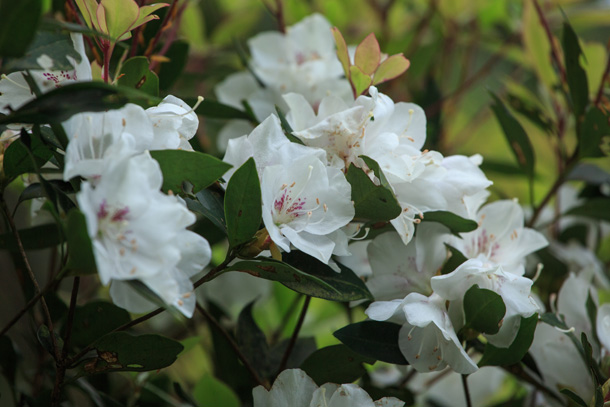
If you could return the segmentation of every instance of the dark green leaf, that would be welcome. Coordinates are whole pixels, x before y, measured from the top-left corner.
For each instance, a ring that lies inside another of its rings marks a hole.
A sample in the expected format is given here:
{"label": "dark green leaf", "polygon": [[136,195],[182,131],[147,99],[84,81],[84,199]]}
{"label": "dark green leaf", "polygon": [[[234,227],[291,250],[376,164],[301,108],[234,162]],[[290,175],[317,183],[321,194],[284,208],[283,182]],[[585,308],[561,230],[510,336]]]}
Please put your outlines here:
{"label": "dark green leaf", "polygon": [[[4,168],[4,172],[7,178],[12,178],[22,174],[36,172],[36,168],[32,160],[31,154],[34,158],[35,164],[39,168],[49,160],[53,154],[51,150],[46,146],[40,138],[33,134],[30,136],[31,140],[28,148],[21,139],[16,140],[10,144],[5,152],[3,164]],[[29,147],[30,152],[27,151]]]}
{"label": "dark green leaf", "polygon": [[0,0],[0,57],[18,57],[23,55],[34,38],[36,32],[36,28],[40,19],[42,10],[42,2],[39,0],[22,0],[18,1],[6,0]]}
{"label": "dark green leaf", "polygon": [[534,104],[515,95],[507,94],[507,99],[509,104],[514,110],[523,115],[542,130],[548,133],[553,133],[553,123],[551,119],[547,117],[547,115]]}
{"label": "dark green leaf", "polygon": [[588,407],[587,403],[579,396],[577,394],[570,390],[566,388],[560,390],[560,394],[561,393],[565,395],[578,405],[584,407]]}
{"label": "dark green leaf", "polygon": [[183,350],[183,346],[178,342],[162,336],[150,334],[137,336],[133,336],[125,332],[114,332],[100,338],[93,346],[97,352],[97,357],[89,360],[84,365],[85,374],[94,374],[112,371],[139,371],[137,372],[156,370],[169,366],[175,361],[179,353]]}
{"label": "dark green leaf", "polygon": [[[59,228],[56,224],[47,224],[43,225],[37,226],[31,228],[23,229],[18,232],[25,250],[37,250],[57,246],[62,240],[61,230]],[[0,249],[18,252],[19,249],[13,235],[11,232],[7,232],[7,233],[0,235]]]}
{"label": "dark green leaf", "polygon": [[610,198],[595,198],[587,200],[583,205],[571,209],[564,215],[571,215],[588,217],[598,221],[602,220],[606,221],[610,221]]}
{"label": "dark green leaf", "polygon": [[445,246],[450,250],[451,255],[442,267],[441,272],[442,275],[451,273],[453,271],[459,266],[467,260],[466,256],[465,256],[457,249],[446,243],[445,242]]}
{"label": "dark green leaf", "polygon": [[59,349],[63,349],[63,341],[57,332],[53,331],[53,335],[55,342],[53,341],[50,330],[47,326],[43,324],[39,328],[36,333],[39,342],[48,353],[55,357],[55,353],[54,350],[56,345]]}
{"label": "dark green leaf", "polygon": [[586,73],[580,64],[580,58],[583,53],[579,43],[578,37],[568,22],[564,22],[562,42],[564,54],[564,61],[566,69],[567,80],[574,112],[577,121],[579,121],[579,117],[583,114],[588,103],[588,83]]}
{"label": "dark green leaf", "polygon": [[164,62],[160,65],[159,78],[159,88],[165,90],[170,88],[182,74],[187,63],[189,51],[189,43],[183,40],[179,40],[173,42],[169,50],[165,55],[169,60],[168,62]]}
{"label": "dark green leaf", "polygon": [[233,166],[212,156],[200,152],[181,150],[158,150],[150,152],[152,157],[159,162],[163,176],[163,184],[162,189],[166,192],[170,190],[177,193],[183,190],[182,186],[184,181],[187,181],[193,185],[193,191],[197,192],[207,187],[219,179],[226,171]]}
{"label": "dark green leaf", "polygon": [[483,356],[478,363],[479,367],[488,366],[504,366],[518,363],[524,357],[532,343],[538,319],[538,314],[535,314],[527,318],[522,317],[520,327],[516,337],[511,345],[507,348],[498,348],[490,344],[486,344]]}
{"label": "dark green leaf", "polygon": [[361,355],[385,362],[403,365],[409,364],[400,350],[398,343],[399,333],[401,326],[390,322],[374,321],[364,321],[357,323],[351,324],[333,333],[334,336],[351,349]]}
{"label": "dark green leaf", "polygon": [[395,218],[400,215],[401,209],[392,191],[381,185],[375,185],[368,176],[362,169],[350,164],[346,177],[352,188],[352,198],[355,208],[355,218],[366,220],[379,221],[388,221]]}
{"label": "dark green leaf", "polygon": [[585,362],[591,371],[596,381],[596,384],[600,386],[605,383],[606,379],[601,371],[600,372],[599,366],[593,356],[593,349],[586,335],[583,331],[581,334],[581,339],[582,347],[584,351]]}
{"label": "dark green leaf", "polygon": [[160,100],[140,91],[134,89],[110,85],[102,82],[90,81],[69,84],[53,90],[27,103],[11,114],[0,118],[0,124],[20,123],[43,124],[65,121],[75,114],[88,111],[96,112],[119,108],[129,102],[145,105],[159,104]]}
{"label": "dark green leaf", "polygon": [[579,224],[574,224],[567,227],[561,231],[557,239],[559,241],[565,244],[569,244],[571,242],[577,242],[586,248],[589,232],[589,226],[585,224]]}
{"label": "dark green leaf", "polygon": [[606,401],[604,396],[603,387],[600,385],[598,385],[595,390],[595,407],[604,407],[605,401]]}
{"label": "dark green leaf", "polygon": [[154,96],[158,96],[159,92],[159,79],[156,73],[150,71],[148,58],[141,56],[136,56],[125,61],[118,77],[118,84],[122,86],[133,88]]}
{"label": "dark green leaf", "polygon": [[308,357],[300,367],[304,371],[320,386],[325,383],[351,383],[363,376],[367,372],[362,363],[373,364],[375,359],[362,356],[344,345],[333,345],[318,350]]}
{"label": "dark green leaf", "polygon": [[261,193],[259,180],[255,162],[253,158],[249,158],[233,175],[229,181],[226,190],[224,204],[229,242],[231,247],[237,246],[250,240],[258,230],[260,226],[262,216]]}
{"label": "dark green leaf", "polygon": [[331,300],[338,300],[343,301],[344,295],[330,284],[318,277],[309,274],[295,268],[285,263],[271,259],[266,259],[262,260],[253,260],[241,261],[228,267],[225,271],[236,271],[245,272],[254,276],[273,281],[277,281],[300,293],[320,298]]}
{"label": "dark green leaf", "polygon": [[251,302],[242,310],[238,318],[236,336],[238,345],[244,356],[261,377],[265,377],[269,369],[269,347],[264,334],[257,324],[252,315],[252,308],[255,302]]}
{"label": "dark green leaf", "polygon": [[[282,254],[282,260],[286,263],[308,274],[319,278],[334,288],[341,294],[332,297],[337,301],[353,301],[363,299],[368,299],[373,300],[374,298],[362,280],[350,269],[340,264],[337,264],[342,272],[338,273],[327,265],[301,251],[290,251],[292,252]],[[283,283],[298,292],[298,283]]]}
{"label": "dark green leaf", "polygon": [[522,168],[515,165],[511,163],[507,163],[491,159],[487,160],[487,158],[480,166],[480,168],[484,173],[493,172],[500,174],[519,177],[527,175]]}
{"label": "dark green leaf", "polygon": [[70,343],[77,348],[82,348],[94,342],[98,339],[131,320],[128,311],[118,307],[111,303],[103,301],[93,301],[76,308],[74,314],[73,325]]}
{"label": "dark green leaf", "polygon": [[592,328],[591,330],[591,334],[594,341],[599,344],[598,340],[597,327],[597,307],[593,298],[590,291],[588,291],[587,299],[586,304],[587,315]]}
{"label": "dark green leaf", "polygon": [[535,160],[534,151],[527,134],[521,125],[508,110],[499,98],[495,94],[490,93],[494,101],[491,107],[495,115],[503,130],[505,136],[519,165],[531,180],[534,176]]}
{"label": "dark green leaf", "polygon": [[[74,66],[67,57],[71,57],[77,62],[81,62],[81,57],[75,49],[69,34],[65,33],[40,30],[36,33],[33,41],[23,56],[18,59],[8,59],[6,65],[3,65],[3,71],[8,72],[31,70],[39,70],[43,69],[40,65],[37,60],[43,55],[50,57],[53,62],[53,70],[61,70],[70,71],[74,69]],[[19,51],[22,53],[27,49],[25,47]],[[27,1],[17,3],[27,3]]]}
{"label": "dark green leaf", "polygon": [[464,294],[463,306],[465,317],[465,328],[473,329],[481,333],[492,334],[496,334],[499,330],[501,322],[506,312],[506,307],[500,295],[488,289],[481,289],[478,285],[474,285]]}
{"label": "dark green leaf", "polygon": [[303,144],[301,140],[292,135],[293,130],[287,120],[286,117],[279,107],[279,106],[275,105],[275,110],[277,115],[280,120],[281,126],[286,135],[288,136],[290,140],[296,139],[298,143]]}
{"label": "dark green leaf", "polygon": [[429,212],[425,212],[422,219],[423,223],[428,221],[440,223],[450,229],[451,233],[459,237],[459,233],[465,233],[477,229],[478,225],[476,221],[463,218],[456,214],[448,211],[433,211]]}
{"label": "dark green leaf", "polygon": [[[213,100],[206,99],[202,101],[196,110],[196,113],[202,116],[217,119],[239,119],[250,120],[251,118],[246,112]],[[190,99],[186,98],[185,102],[192,106],[196,101],[196,99]]]}
{"label": "dark green leaf", "polygon": [[604,157],[605,155],[601,147],[601,146],[605,137],[606,140],[610,138],[610,118],[599,109],[594,106],[592,106],[587,109],[584,119],[584,121],[581,126],[582,130],[579,139],[579,154],[581,158],[590,157]]}
{"label": "dark green leaf", "polygon": [[360,157],[379,180],[381,185],[386,188],[391,190],[391,186],[377,162],[371,158],[364,155],[358,156]]}
{"label": "dark green leaf", "polygon": [[[37,198],[45,198],[46,196],[45,190],[41,183],[35,183],[27,186],[24,191],[20,194],[18,201],[18,205],[25,201]],[[74,190],[71,184],[67,182],[59,180],[47,180],[46,182],[50,185],[56,190],[61,191],[65,194],[74,193]]]}
{"label": "dark green leaf", "polygon": [[14,386],[15,382],[16,369],[17,365],[17,355],[14,349],[11,339],[8,336],[4,335],[0,337],[0,366],[2,373],[7,379],[12,386]]}
{"label": "dark green leaf", "polygon": [[241,404],[237,396],[226,384],[209,374],[205,374],[196,384],[193,390],[193,397],[197,403],[193,406],[202,407],[239,407]]}
{"label": "dark green leaf", "polygon": [[93,274],[97,272],[95,260],[93,252],[92,243],[88,233],[86,220],[84,215],[76,209],[69,212],[65,233],[67,238],[69,250],[68,263],[67,261],[66,268],[76,274]]}
{"label": "dark green leaf", "polygon": [[[610,173],[596,165],[588,163],[580,163],[576,165],[568,175],[567,180],[579,180],[584,181],[588,184],[598,186],[604,184],[610,184]],[[610,136],[610,126],[608,129],[608,133]]]}
{"label": "dark green leaf", "polygon": [[187,198],[185,199],[188,209],[204,216],[222,231],[226,233],[226,223],[224,211],[223,197],[217,192],[210,189],[204,189],[196,194],[196,200]]}

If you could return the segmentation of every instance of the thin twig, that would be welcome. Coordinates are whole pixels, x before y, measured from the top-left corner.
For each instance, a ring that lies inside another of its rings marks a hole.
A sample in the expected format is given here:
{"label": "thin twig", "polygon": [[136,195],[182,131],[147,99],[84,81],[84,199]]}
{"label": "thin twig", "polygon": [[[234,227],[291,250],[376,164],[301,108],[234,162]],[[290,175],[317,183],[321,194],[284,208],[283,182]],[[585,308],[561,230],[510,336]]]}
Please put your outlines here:
{"label": "thin twig", "polygon": [[292,335],[289,343],[283,356],[278,370],[278,374],[282,372],[286,367],[289,358],[293,350],[297,340],[299,332],[302,326],[311,300],[311,296],[306,296],[300,315]]}
{"label": "thin twig", "polygon": [[[602,76],[600,84],[594,103],[594,105],[599,107],[603,95],[603,91],[605,84],[605,83],[608,78],[609,73],[610,75],[610,54],[607,61],[606,66],[606,67]],[[607,50],[609,50],[610,52],[610,40],[607,45]]]}
{"label": "thin twig", "polygon": [[63,356],[65,358],[67,354],[67,349],[69,348],[70,344],[73,323],[76,304],[80,283],[80,276],[75,276],[73,281],[73,285],[71,295],[70,302],[67,319],[64,339]]}
{"label": "thin twig", "polygon": [[269,341],[271,345],[276,344],[278,340],[281,335],[282,329],[288,322],[294,311],[296,309],[302,295],[296,295],[295,297],[284,314],[280,323],[277,328],[273,333]]}
{"label": "thin twig", "polygon": [[24,314],[33,306],[37,303],[40,298],[53,286],[53,282],[50,280],[40,293],[38,293],[31,299],[28,302],[4,327],[0,332],[0,337],[4,335],[15,323],[19,321]]}
{"label": "thin twig", "polygon": [[145,57],[150,57],[152,54],[163,32],[167,29],[166,25],[168,24],[171,17],[178,1],[179,0],[174,0],[167,11],[161,24],[159,29],[149,43],[144,53]]}
{"label": "thin twig", "polygon": [[256,383],[268,389],[269,389],[269,384],[262,380],[258,374],[251,365],[245,356],[240,350],[238,345],[225,329],[220,324],[217,320],[202,307],[197,303],[196,308],[211,324],[215,326],[231,346],[238,357],[249,372]]}
{"label": "thin twig", "polygon": [[540,21],[544,29],[550,45],[551,49],[551,55],[559,71],[562,84],[566,84],[567,80],[566,71],[560,58],[559,53],[556,47],[555,41],[548,22],[537,0],[532,0],[534,5]]}
{"label": "thin twig", "polygon": [[520,364],[513,365],[507,366],[502,366],[503,369],[518,378],[534,386],[538,390],[557,401],[563,403],[564,401],[555,393],[534,378],[524,370]]}
{"label": "thin twig", "polygon": [[468,385],[467,380],[468,375],[461,374],[463,375],[461,375],[464,392],[467,407],[472,407],[472,402]]}

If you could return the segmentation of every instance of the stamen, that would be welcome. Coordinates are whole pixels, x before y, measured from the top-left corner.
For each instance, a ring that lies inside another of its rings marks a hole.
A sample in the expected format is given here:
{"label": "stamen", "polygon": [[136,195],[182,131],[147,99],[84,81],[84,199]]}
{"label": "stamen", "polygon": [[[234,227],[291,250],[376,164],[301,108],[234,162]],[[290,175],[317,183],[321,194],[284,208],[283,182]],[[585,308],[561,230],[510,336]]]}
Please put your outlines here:
{"label": "stamen", "polygon": [[8,77],[6,74],[2,74],[0,77],[1,79],[6,80],[14,84],[14,85],[31,92],[31,89],[27,86],[25,86]]}

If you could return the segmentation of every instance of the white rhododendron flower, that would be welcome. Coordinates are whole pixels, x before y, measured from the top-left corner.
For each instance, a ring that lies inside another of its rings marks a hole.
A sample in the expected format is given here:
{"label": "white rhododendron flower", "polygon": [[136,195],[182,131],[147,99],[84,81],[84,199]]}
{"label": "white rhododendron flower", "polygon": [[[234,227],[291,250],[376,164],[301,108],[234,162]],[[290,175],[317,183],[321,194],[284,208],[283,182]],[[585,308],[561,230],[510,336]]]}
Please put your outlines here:
{"label": "white rhododendron flower", "polygon": [[151,120],[154,132],[154,138],[150,147],[151,150],[170,149],[174,149],[193,150],[188,141],[195,135],[199,125],[199,120],[194,110],[183,101],[175,96],[167,95],[159,105],[146,109],[147,114]]}
{"label": "white rhododendron flower", "polygon": [[485,256],[481,255],[475,259],[469,259],[449,274],[434,277],[430,280],[433,291],[446,300],[453,301],[459,304],[468,290],[474,285],[493,291],[500,295],[506,307],[506,313],[498,333],[493,335],[486,335],[490,343],[499,347],[508,347],[512,343],[518,332],[520,325],[521,317],[530,317],[539,310],[537,303],[530,295],[533,281],[513,273],[505,272],[501,266],[487,262]]}
{"label": "white rhododendron flower", "polygon": [[[262,176],[261,188],[262,194],[262,213],[264,223],[273,242],[285,251],[290,251],[290,244],[327,264],[337,245],[340,248],[348,243],[345,233],[335,233],[352,220],[355,213],[351,197],[351,187],[340,170],[326,166],[316,155],[307,155],[295,160],[289,165],[274,165],[265,167]],[[335,238],[344,242],[336,242]]]}
{"label": "white rhododendron flower", "polygon": [[[91,67],[85,51],[82,33],[71,33],[70,35],[74,48],[80,56],[80,61],[76,61],[72,56],[65,56],[75,68],[71,70],[52,70],[52,60],[45,55],[37,60],[42,69],[38,69],[30,70],[29,72],[42,93],[45,93],[66,84],[82,81],[88,81],[92,80]],[[32,100],[34,96],[23,76],[23,72],[13,72],[0,80],[0,113],[9,114],[11,110],[15,110]]]}
{"label": "white rhododendron flower", "polygon": [[195,298],[190,277],[201,270],[210,261],[211,253],[208,241],[185,228],[195,222],[195,216],[175,197],[161,193],[162,177],[158,163],[147,153],[114,161],[103,171],[96,187],[87,181],[83,183],[77,198],[81,210],[86,218],[88,231],[91,238],[97,266],[101,282],[106,285],[112,282],[111,294],[115,302],[133,312],[141,312],[154,306],[125,285],[126,280],[138,280],[143,283],[166,303],[173,305],[190,318],[195,306]]}
{"label": "white rhododendron flower", "polygon": [[453,238],[450,244],[470,258],[484,257],[486,262],[497,265],[501,265],[504,272],[508,272],[520,275],[524,274],[525,256],[538,250],[548,245],[546,238],[540,233],[532,229],[524,227],[524,216],[522,208],[515,200],[503,200],[487,204],[478,211],[476,218],[480,226],[470,233],[462,233],[461,238]]}
{"label": "white rhododendron flower", "polygon": [[610,303],[605,303],[599,307],[597,311],[596,322],[596,327],[597,335],[601,344],[606,350],[606,352],[610,352]]}
{"label": "white rhododendron flower", "polygon": [[288,369],[281,372],[275,380],[270,390],[266,390],[262,385],[253,389],[253,397],[254,407],[384,407],[403,407],[405,403],[393,397],[385,397],[374,402],[365,390],[354,384],[345,384],[339,385],[331,383],[326,383],[319,387],[315,383],[302,369]]}
{"label": "white rhododendron flower", "polygon": [[427,297],[418,293],[411,293],[402,300],[380,301],[372,303],[366,311],[370,319],[382,321],[390,319],[403,322],[399,335],[399,348],[411,366],[420,372],[428,372],[442,370],[448,365],[455,371],[462,374],[470,374],[477,370],[477,366],[466,353],[458,339],[445,306],[446,300],[435,293]]}

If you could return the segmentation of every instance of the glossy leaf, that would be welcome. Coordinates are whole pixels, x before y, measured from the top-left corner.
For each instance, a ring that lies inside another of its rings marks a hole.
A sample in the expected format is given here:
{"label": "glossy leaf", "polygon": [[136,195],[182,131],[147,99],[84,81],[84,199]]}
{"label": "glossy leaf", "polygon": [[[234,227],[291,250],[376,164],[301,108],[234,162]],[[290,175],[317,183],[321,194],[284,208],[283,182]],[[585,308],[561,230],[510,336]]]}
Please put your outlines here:
{"label": "glossy leaf", "polygon": [[158,150],[150,152],[151,156],[159,163],[163,176],[163,183],[162,190],[165,192],[172,191],[177,194],[183,191],[183,182],[187,181],[193,185],[193,191],[198,192],[209,186],[219,179],[226,171],[233,166],[210,155],[194,151],[180,150]]}
{"label": "glossy leaf", "polygon": [[[42,184],[38,182],[29,185],[24,189],[20,195],[18,201],[18,205],[25,201],[34,199],[38,198],[42,198],[46,197],[45,189]],[[74,193],[74,190],[71,184],[67,182],[59,180],[48,180],[46,181],[54,190],[61,191],[65,194]]]}
{"label": "glossy leaf", "polygon": [[83,367],[86,374],[106,373],[112,371],[135,371],[139,372],[157,370],[172,365],[183,348],[180,343],[168,338],[158,335],[150,334],[134,336],[124,332],[114,332],[100,338],[93,346],[97,353],[97,357],[86,361]]}
{"label": "glossy leaf", "polygon": [[457,249],[450,245],[445,242],[445,245],[452,255],[449,258],[442,267],[441,272],[442,275],[451,273],[453,271],[459,266],[463,263],[469,259]]}
{"label": "glossy leaf", "polygon": [[350,60],[347,46],[344,38],[339,30],[335,26],[331,30],[334,38],[337,49],[337,56],[342,65],[344,72],[346,77],[349,78],[350,74]]}
{"label": "glossy leaf", "polygon": [[41,17],[42,9],[42,2],[39,0],[22,0],[18,1],[6,0],[0,0],[0,9],[2,12],[0,28],[0,57],[19,57],[23,55],[34,38],[36,32],[36,28]]}
{"label": "glossy leaf", "polygon": [[[52,70],[74,70],[74,65],[69,61],[68,56],[79,62],[81,61],[81,56],[74,48],[70,35],[66,33],[40,30],[35,32],[35,36],[29,48],[24,47],[20,52],[26,51],[24,55],[17,59],[7,59],[6,65],[3,65],[3,72],[23,71],[28,69],[35,70],[43,69],[37,61],[43,55],[48,56],[53,62]],[[11,38],[13,42],[19,42],[15,38]],[[25,4],[28,1],[18,2]]]}
{"label": "glossy leaf", "polygon": [[568,22],[564,22],[562,42],[564,54],[564,61],[566,69],[566,73],[569,90],[574,112],[577,119],[584,114],[587,105],[589,101],[587,76],[585,71],[580,64],[581,55],[584,55],[579,43],[578,37]]}
{"label": "glossy leaf", "polygon": [[352,350],[363,356],[389,363],[404,365],[408,364],[398,345],[398,339],[401,326],[390,322],[374,321],[364,321],[348,325],[334,332],[333,335]]}
{"label": "glossy leaf", "polygon": [[481,333],[491,334],[495,334],[499,331],[502,320],[506,312],[506,307],[500,295],[490,290],[481,288],[477,285],[473,285],[464,295],[463,306],[465,317],[465,324],[464,328],[472,329]]}
{"label": "glossy leaf", "polygon": [[605,154],[601,147],[604,142],[604,137],[607,141],[605,142],[610,145],[610,128],[609,117],[606,115],[599,109],[593,106],[591,106],[586,112],[579,141],[579,154],[581,158],[592,157],[603,157]]}
{"label": "glossy leaf", "polygon": [[587,403],[578,395],[572,391],[566,388],[560,390],[560,393],[564,394],[566,396],[579,406],[586,407],[588,407]]}
{"label": "glossy leaf", "polygon": [[395,218],[400,215],[401,209],[392,191],[381,185],[375,185],[368,176],[362,169],[350,164],[346,177],[352,188],[352,200],[354,201],[355,213],[355,218],[363,220],[380,221],[388,221]]}
{"label": "glossy leaf", "polygon": [[410,66],[410,61],[401,54],[397,54],[389,57],[381,63],[377,69],[374,74],[373,81],[372,85],[376,85],[396,78],[404,73]]}
{"label": "glossy leaf", "polygon": [[494,94],[490,93],[494,102],[491,107],[497,119],[503,130],[504,134],[515,157],[519,165],[531,180],[534,176],[535,158],[533,148],[527,134],[521,125],[509,111],[498,97]]}
{"label": "glossy leaf", "polygon": [[282,262],[270,259],[254,260],[241,261],[228,267],[225,271],[236,271],[245,272],[256,277],[279,282],[298,292],[315,297],[331,300],[344,297],[344,295],[330,284],[318,277],[311,275]]}
{"label": "glossy leaf", "polygon": [[[353,301],[363,299],[373,300],[374,298],[362,280],[350,269],[340,264],[336,264],[342,272],[338,273],[327,265],[301,251],[290,251],[292,252],[282,254],[282,260],[286,263],[312,276],[319,278],[339,292],[341,295],[333,295],[333,300],[340,301]],[[289,282],[284,284],[298,292],[298,285]]]}
{"label": "glossy leaf", "polygon": [[422,221],[425,222],[435,222],[440,223],[448,228],[454,235],[459,236],[459,233],[466,233],[477,229],[478,225],[476,221],[463,218],[453,212],[445,211],[432,211],[430,212],[425,212]]}
{"label": "glossy leaf", "polygon": [[77,274],[93,274],[97,272],[97,269],[94,256],[92,244],[87,228],[86,218],[81,212],[75,209],[69,212],[65,231],[67,239],[69,254],[66,268]]}
{"label": "glossy leaf", "polygon": [[479,367],[488,366],[504,366],[518,363],[526,354],[532,343],[538,319],[538,314],[535,314],[527,318],[521,318],[521,324],[516,337],[511,345],[507,348],[499,348],[487,343],[482,357],[478,364]]}
{"label": "glossy leaf", "polygon": [[103,301],[92,301],[75,309],[70,344],[77,348],[82,348],[89,345],[98,339],[131,320],[129,313],[125,310],[111,303]]}
{"label": "glossy leaf", "polygon": [[353,65],[349,67],[350,73],[350,80],[355,90],[355,95],[356,97],[363,94],[371,85],[372,81],[371,77],[362,71],[359,67]]}
{"label": "glossy leaf", "polygon": [[145,105],[153,105],[158,104],[160,100],[138,90],[106,84],[102,82],[90,81],[69,84],[53,90],[27,103],[11,114],[0,118],[0,124],[20,123],[41,124],[53,123],[65,121],[75,114],[88,111],[96,112],[119,108],[129,102]]}
{"label": "glossy leaf", "polygon": [[[47,162],[52,157],[53,153],[44,143],[41,138],[31,133],[28,148],[24,143],[25,140],[18,139],[11,143],[6,150],[4,156],[3,165],[5,174],[8,178],[12,178],[22,174],[36,172],[36,166],[39,168]],[[32,156],[34,157],[35,165],[32,161]]]}
{"label": "glossy leaf", "polygon": [[[51,224],[47,224],[19,230],[18,232],[25,250],[37,250],[57,246],[62,240],[62,233],[59,227],[55,223]],[[12,232],[8,232],[0,235],[0,250],[7,250],[18,253],[19,249]]]}
{"label": "glossy leaf", "polygon": [[371,76],[375,71],[379,65],[381,54],[379,44],[373,32],[365,37],[361,43],[357,47],[355,52],[354,61],[355,65],[365,74]]}
{"label": "glossy leaf", "polygon": [[196,200],[189,198],[185,198],[188,209],[194,212],[201,214],[213,223],[217,227],[226,234],[227,229],[224,211],[223,199],[219,192],[208,189],[204,189],[196,194]]}
{"label": "glossy leaf", "polygon": [[375,359],[363,356],[344,345],[339,344],[326,347],[318,350],[311,355],[301,364],[300,368],[320,386],[325,383],[351,383],[363,376],[367,372],[362,363],[373,364]]}
{"label": "glossy leaf", "polygon": [[158,96],[159,92],[159,79],[156,73],[150,71],[148,58],[142,56],[139,56],[128,59],[122,66],[118,78],[118,84],[122,86],[133,88],[154,96]]}
{"label": "glossy leaf", "polygon": [[262,216],[261,193],[259,180],[254,159],[250,158],[233,174],[227,186],[224,200],[225,216],[227,224],[227,230],[230,246],[234,247],[249,241],[259,229]]}

